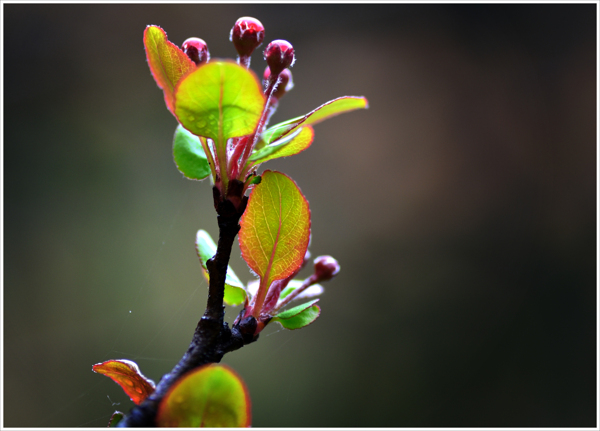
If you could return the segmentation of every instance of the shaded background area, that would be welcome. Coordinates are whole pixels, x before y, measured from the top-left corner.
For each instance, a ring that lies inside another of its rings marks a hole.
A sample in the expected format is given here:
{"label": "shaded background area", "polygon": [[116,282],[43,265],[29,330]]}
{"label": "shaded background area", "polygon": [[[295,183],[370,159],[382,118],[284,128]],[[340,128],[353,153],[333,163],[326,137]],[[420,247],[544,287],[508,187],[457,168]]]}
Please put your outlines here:
{"label": "shaded background area", "polygon": [[[228,34],[238,16],[258,17],[266,27],[266,41],[282,38],[293,42],[298,58],[293,70],[296,88],[284,97],[274,122],[299,115],[341,95],[366,95],[370,110],[346,114],[317,126],[314,146],[300,155],[264,165],[292,176],[309,200],[312,212],[312,255],[331,254],[341,262],[342,273],[326,286],[320,319],[301,331],[284,331],[271,324],[256,343],[224,357],[246,380],[253,400],[253,425],[294,427],[515,426],[596,426],[596,5],[28,5],[4,4],[4,426],[105,426],[114,409],[128,411],[132,404],[115,383],[90,371],[92,364],[116,357],[136,360],[145,374],[156,380],[171,369],[186,349],[205,304],[207,291],[194,250],[195,231],[201,227],[217,235],[209,183],[186,181],[172,163],[171,142],[176,124],[148,70],[141,37],[146,24],[160,24],[178,46],[190,35],[206,39],[213,58],[235,56]],[[243,280],[252,278],[236,249],[232,266]],[[261,74],[265,63],[256,53],[252,69]],[[229,322],[238,310],[228,310]]]}

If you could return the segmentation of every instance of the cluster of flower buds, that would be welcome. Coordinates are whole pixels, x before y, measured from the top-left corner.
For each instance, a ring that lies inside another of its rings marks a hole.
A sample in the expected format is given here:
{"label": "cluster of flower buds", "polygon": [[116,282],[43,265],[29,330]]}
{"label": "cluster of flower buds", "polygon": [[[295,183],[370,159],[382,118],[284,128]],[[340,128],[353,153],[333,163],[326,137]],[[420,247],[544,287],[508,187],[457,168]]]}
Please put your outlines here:
{"label": "cluster of flower buds", "polygon": [[[279,99],[294,87],[292,75],[289,69],[295,62],[295,54],[293,46],[287,41],[279,39],[269,43],[263,52],[264,58],[268,65],[263,75],[266,102],[258,124],[253,134],[246,136],[232,139],[228,144],[227,156],[223,167],[216,162],[215,169],[216,173],[215,182],[225,178],[224,184],[231,180],[247,181],[245,177],[250,173],[243,171],[247,161],[259,140],[260,136],[277,108]],[[251,17],[240,17],[230,30],[230,40],[238,53],[237,64],[249,69],[251,55],[263,42],[265,35],[265,28],[258,19]],[[210,55],[206,42],[201,39],[193,37],[183,42],[182,50],[198,67],[210,61]],[[221,194],[225,195],[229,193],[223,190]]]}
{"label": "cluster of flower buds", "polygon": [[[284,40],[273,40],[266,48],[263,53],[265,59],[268,65],[263,76],[265,88],[264,92],[267,102],[265,106],[255,133],[248,139],[234,139],[231,145],[231,157],[228,166],[228,177],[232,179],[237,177],[254,148],[260,135],[277,108],[278,100],[287,92],[293,88],[293,82],[291,73],[288,68],[292,66],[295,60],[294,48],[290,43]],[[249,68],[251,54],[262,44],[265,34],[264,27],[260,21],[251,17],[242,17],[236,21],[230,32],[230,39],[238,53],[238,64]]]}
{"label": "cluster of flower buds", "polygon": [[[265,93],[268,97],[273,97],[277,100],[293,87],[293,83],[289,69],[295,62],[295,54],[293,46],[287,41],[283,40],[274,40],[268,44],[263,54],[268,66],[264,74],[265,86]],[[238,53],[238,63],[248,68],[250,64],[250,57],[254,50],[260,46],[264,40],[265,32],[264,27],[260,21],[251,17],[242,17],[236,21],[230,32],[230,39]]]}

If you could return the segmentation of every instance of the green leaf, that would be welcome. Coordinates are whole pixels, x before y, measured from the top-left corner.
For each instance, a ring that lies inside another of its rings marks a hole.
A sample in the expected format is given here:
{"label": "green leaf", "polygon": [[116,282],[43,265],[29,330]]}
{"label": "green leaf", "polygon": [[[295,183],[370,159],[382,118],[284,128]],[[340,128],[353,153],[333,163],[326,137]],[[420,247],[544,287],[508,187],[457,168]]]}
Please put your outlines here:
{"label": "green leaf", "polygon": [[260,184],[261,180],[262,180],[260,175],[253,175],[247,179],[247,185],[255,185]]}
{"label": "green leaf", "polygon": [[270,286],[272,281],[288,277],[301,266],[307,249],[310,236],[310,212],[308,203],[293,180],[281,173],[272,171],[264,171],[260,185],[256,185],[250,196],[246,209],[240,221],[241,229],[239,233],[239,240],[242,256],[251,269],[261,278],[261,286]]}
{"label": "green leaf", "polygon": [[174,114],[174,104],[173,97],[175,87],[183,75],[196,68],[196,66],[182,50],[168,40],[166,33],[163,29],[157,26],[152,25],[145,28],[143,39],[148,63],[152,74],[157,84],[164,92],[165,101],[169,110]]}
{"label": "green leaf", "polygon": [[123,359],[119,360],[110,360],[93,365],[93,371],[97,373],[102,374],[110,378],[122,387],[122,388],[135,404],[139,404],[147,397],[154,392],[155,386],[154,382],[142,375],[137,364],[132,361]]}
{"label": "green leaf", "polygon": [[251,422],[251,406],[247,388],[242,380],[233,370],[226,366],[217,364],[209,364],[192,371],[187,374],[171,388],[159,405],[156,421],[159,427],[249,427]]}
{"label": "green leaf", "polygon": [[[224,302],[229,305],[234,306],[243,303],[246,297],[246,293],[244,285],[234,273],[230,266],[228,266],[226,277],[225,287]],[[198,230],[196,238],[196,250],[202,266],[204,274],[208,282],[209,278],[208,271],[206,265],[207,260],[214,256],[216,252],[217,246],[213,240],[207,232],[203,230]]]}
{"label": "green leaf", "polygon": [[119,422],[123,419],[124,415],[123,413],[119,411],[115,411],[111,417],[109,422],[108,427],[116,427]]}
{"label": "green leaf", "polygon": [[368,102],[365,97],[349,96],[344,96],[327,102],[306,115],[307,119],[303,125],[316,124],[324,120],[343,113],[358,109],[368,109]]}
{"label": "green leaf", "polygon": [[320,314],[320,307],[314,304],[320,300],[318,299],[305,303],[288,310],[282,312],[273,317],[271,321],[278,321],[284,328],[292,330],[295,329],[299,329],[308,325],[316,320]]}
{"label": "green leaf", "polygon": [[195,135],[211,138],[220,146],[224,146],[227,139],[251,134],[257,126],[264,107],[265,98],[259,82],[254,73],[232,62],[214,61],[199,67],[182,79],[175,91],[175,113],[180,123]]}
{"label": "green leaf", "polygon": [[368,108],[368,102],[366,98],[354,96],[344,96],[325,103],[314,110],[303,116],[297,117],[278,124],[266,130],[262,135],[262,139],[267,145],[291,132],[301,125],[305,126],[318,123],[328,118],[347,112],[358,109],[364,109]]}
{"label": "green leaf", "polygon": [[268,145],[269,144],[279,139],[289,133],[296,128],[306,120],[306,115],[304,116],[296,117],[277,124],[269,128],[261,134],[261,141]]}
{"label": "green leaf", "polygon": [[271,144],[264,147],[252,155],[249,159],[252,165],[264,163],[264,162],[278,158],[291,156],[300,153],[309,147],[313,141],[314,137],[314,131],[311,126],[307,126],[298,129],[294,132],[287,135],[281,139]]}
{"label": "green leaf", "polygon": [[198,136],[193,135],[182,126],[178,125],[174,136],[173,153],[175,162],[180,172],[190,179],[197,180],[201,180],[210,175],[211,171],[206,154]]}

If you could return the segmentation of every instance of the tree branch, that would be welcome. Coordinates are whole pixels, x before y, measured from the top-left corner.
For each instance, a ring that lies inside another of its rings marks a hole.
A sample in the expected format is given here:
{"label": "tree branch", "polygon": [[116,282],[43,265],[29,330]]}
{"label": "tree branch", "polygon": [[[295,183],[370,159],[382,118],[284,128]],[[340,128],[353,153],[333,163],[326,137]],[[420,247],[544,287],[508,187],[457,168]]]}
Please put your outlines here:
{"label": "tree branch", "polygon": [[205,364],[220,362],[224,354],[238,349],[254,341],[259,337],[253,337],[252,322],[243,321],[244,325],[234,325],[231,330],[224,320],[224,307],[223,302],[226,274],[234,240],[240,229],[239,221],[247,205],[247,197],[243,196],[243,183],[234,179],[229,186],[227,198],[223,199],[218,189],[213,186],[213,194],[219,229],[219,236],[216,254],[206,262],[209,275],[209,291],[206,309],[195,330],[190,346],[177,365],[161,379],[154,392],[140,404],[134,407],[119,423],[117,427],[155,427],[159,404],[169,390],[184,374]]}

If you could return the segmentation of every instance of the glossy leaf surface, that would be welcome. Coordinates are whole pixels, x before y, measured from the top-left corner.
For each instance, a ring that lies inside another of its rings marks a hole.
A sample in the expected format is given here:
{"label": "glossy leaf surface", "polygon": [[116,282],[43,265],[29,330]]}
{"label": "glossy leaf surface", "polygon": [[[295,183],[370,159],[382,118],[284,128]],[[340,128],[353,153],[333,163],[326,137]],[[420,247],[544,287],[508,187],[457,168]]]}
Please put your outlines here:
{"label": "glossy leaf surface", "polygon": [[181,80],[175,92],[175,113],[180,123],[195,135],[212,138],[215,142],[222,143],[229,138],[247,135],[253,132],[260,118],[265,101],[261,87],[254,73],[232,62],[213,61],[200,67]]}
{"label": "glossy leaf surface", "polygon": [[[228,266],[226,277],[224,300],[226,304],[234,306],[243,303],[246,297],[246,292],[244,288],[244,285],[235,274],[232,269]],[[207,232],[203,230],[198,230],[196,238],[196,250],[202,266],[205,277],[209,280],[208,271],[206,265],[207,260],[213,257],[216,252],[217,246],[213,240]]]}
{"label": "glossy leaf surface", "polygon": [[354,96],[345,96],[330,101],[320,106],[314,110],[303,116],[297,117],[278,124],[266,130],[262,135],[262,139],[267,145],[291,132],[301,126],[305,126],[318,123],[328,118],[347,112],[358,109],[364,109],[368,108],[368,102],[366,98]]}
{"label": "glossy leaf surface", "polygon": [[120,385],[125,392],[135,404],[139,404],[147,397],[154,392],[155,386],[154,382],[142,375],[137,364],[132,361],[122,359],[120,360],[111,360],[101,363],[93,365],[93,371],[111,378],[115,382]]}
{"label": "glossy leaf surface", "polygon": [[164,92],[165,101],[169,110],[174,113],[174,104],[173,97],[175,87],[183,75],[196,68],[195,65],[181,49],[167,39],[167,35],[163,29],[157,26],[152,25],[145,28],[143,39],[147,58],[150,69],[153,76],[158,85]]}
{"label": "glossy leaf surface", "polygon": [[305,303],[280,313],[273,317],[272,321],[278,321],[284,328],[292,330],[295,329],[299,329],[308,325],[316,320],[320,314],[320,307],[314,304],[320,300],[315,298],[315,300]]}
{"label": "glossy leaf surface", "polygon": [[264,171],[260,185],[256,185],[250,196],[247,207],[240,221],[241,229],[239,233],[239,240],[242,256],[246,262],[255,273],[261,277],[261,283],[268,286],[275,280],[286,278],[299,268],[303,261],[308,245],[310,234],[310,213],[308,203],[295,183],[287,176],[278,172],[270,171]]}
{"label": "glossy leaf surface", "polygon": [[159,406],[157,417],[157,425],[161,427],[249,427],[251,420],[251,409],[249,396],[246,386],[239,376],[227,366],[216,364],[210,364],[190,372],[171,388]]}
{"label": "glossy leaf surface", "polygon": [[210,175],[211,171],[206,154],[199,137],[192,134],[179,124],[174,135],[173,152],[174,160],[180,172],[184,174],[187,178],[195,180],[200,180],[204,179]]}
{"label": "glossy leaf surface", "polygon": [[[310,126],[299,128],[297,134],[291,133],[282,138],[282,139],[264,147],[252,155],[249,159],[252,165],[260,164],[273,159],[295,155],[305,150],[312,144],[314,137],[314,129]],[[285,139],[289,136],[292,139]]]}

